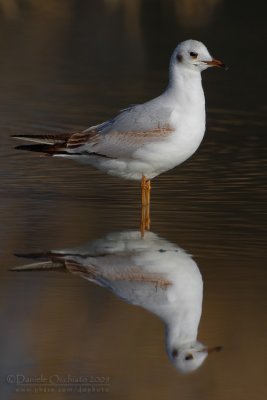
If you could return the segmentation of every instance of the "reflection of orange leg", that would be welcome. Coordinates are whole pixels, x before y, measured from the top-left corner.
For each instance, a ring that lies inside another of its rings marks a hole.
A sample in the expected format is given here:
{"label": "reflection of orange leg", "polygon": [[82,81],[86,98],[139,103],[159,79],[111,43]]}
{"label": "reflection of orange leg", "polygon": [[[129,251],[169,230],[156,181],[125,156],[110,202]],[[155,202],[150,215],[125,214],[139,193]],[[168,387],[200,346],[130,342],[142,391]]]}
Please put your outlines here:
{"label": "reflection of orange leg", "polygon": [[147,206],[146,215],[146,230],[150,230],[150,198],[151,184],[150,180],[147,180],[146,183],[146,202]]}
{"label": "reflection of orange leg", "polygon": [[149,207],[150,203],[150,196],[151,186],[151,182],[150,180],[146,180],[146,203]]}
{"label": "reflection of orange leg", "polygon": [[146,208],[145,223],[145,228],[146,230],[150,230],[150,207],[149,204]]}
{"label": "reflection of orange leg", "polygon": [[146,206],[142,206],[141,213],[141,218],[140,229],[141,235],[143,238],[146,228]]}

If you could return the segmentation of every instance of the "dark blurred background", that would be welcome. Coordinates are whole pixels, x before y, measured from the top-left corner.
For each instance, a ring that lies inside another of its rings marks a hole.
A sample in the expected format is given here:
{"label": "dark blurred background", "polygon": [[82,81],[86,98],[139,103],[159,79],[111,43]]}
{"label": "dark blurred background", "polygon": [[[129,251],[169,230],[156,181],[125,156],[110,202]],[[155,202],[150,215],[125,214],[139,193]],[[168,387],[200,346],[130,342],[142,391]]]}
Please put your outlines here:
{"label": "dark blurred background", "polygon": [[[266,358],[266,172],[266,1],[187,0],[0,0],[0,249],[1,253],[0,294],[1,303],[0,366],[2,399],[28,399],[32,394],[15,393],[14,386],[4,383],[8,373],[41,374],[108,375],[113,378],[110,393],[97,397],[115,399],[180,398],[192,400],[228,400],[265,399],[267,394],[264,371],[264,362]],[[209,344],[224,344],[224,352],[209,359],[201,369],[191,376],[179,376],[170,364],[164,351],[162,325],[154,316],[121,302],[106,291],[78,278],[63,274],[14,274],[7,269],[20,263],[12,254],[18,252],[62,248],[81,244],[115,230],[139,228],[139,188],[137,184],[104,175],[94,169],[62,160],[46,158],[16,152],[10,135],[52,132],[73,132],[103,121],[130,104],[143,102],[159,94],[167,83],[169,58],[177,43],[189,37],[203,41],[214,56],[229,65],[229,71],[211,70],[204,72],[203,78],[207,107],[207,131],[201,147],[193,157],[183,165],[159,177],[153,183],[152,206],[152,230],[178,244],[195,257],[204,278],[204,301],[199,338]],[[74,398],[64,392],[55,394],[39,394],[40,398]]]}

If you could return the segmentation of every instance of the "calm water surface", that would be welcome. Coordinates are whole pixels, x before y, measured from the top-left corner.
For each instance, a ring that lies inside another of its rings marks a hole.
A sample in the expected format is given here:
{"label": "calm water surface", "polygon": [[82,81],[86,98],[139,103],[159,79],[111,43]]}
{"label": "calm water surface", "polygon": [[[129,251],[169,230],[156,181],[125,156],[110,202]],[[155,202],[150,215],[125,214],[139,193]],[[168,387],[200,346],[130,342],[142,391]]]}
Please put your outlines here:
{"label": "calm water surface", "polygon": [[[192,2],[191,14],[186,2],[156,2],[140,1],[122,3],[117,7],[115,2],[80,2],[66,1],[65,9],[59,10],[48,1],[47,7],[31,5],[1,16],[0,62],[0,131],[1,137],[0,178],[1,260],[0,291],[1,303],[0,366],[2,399],[21,399],[36,398],[34,393],[25,393],[14,384],[6,382],[8,375],[77,377],[108,376],[111,383],[106,393],[90,395],[102,399],[147,399],[178,398],[192,400],[223,399],[265,399],[267,395],[265,379],[267,282],[266,261],[266,92],[264,85],[266,58],[261,39],[266,33],[263,1],[253,8],[250,2],[207,1],[205,14]],[[202,367],[191,375],[180,375],[171,364],[165,352],[163,324],[156,316],[122,301],[109,291],[71,274],[42,272],[14,273],[8,269],[24,263],[12,254],[20,252],[72,248],[105,236],[110,232],[137,229],[139,224],[139,185],[133,182],[123,181],[71,162],[15,152],[11,134],[54,132],[71,132],[105,120],[127,105],[144,101],[160,93],[166,84],[169,55],[179,40],[192,37],[205,41],[213,55],[231,65],[229,71],[211,70],[202,74],[207,104],[207,132],[199,151],[183,165],[155,179],[152,190],[152,231],[193,255],[204,280],[203,306],[198,338],[209,345],[223,345],[223,352],[209,356]],[[61,399],[84,398],[89,394],[68,393],[57,385],[54,393],[39,393],[39,398]]]}

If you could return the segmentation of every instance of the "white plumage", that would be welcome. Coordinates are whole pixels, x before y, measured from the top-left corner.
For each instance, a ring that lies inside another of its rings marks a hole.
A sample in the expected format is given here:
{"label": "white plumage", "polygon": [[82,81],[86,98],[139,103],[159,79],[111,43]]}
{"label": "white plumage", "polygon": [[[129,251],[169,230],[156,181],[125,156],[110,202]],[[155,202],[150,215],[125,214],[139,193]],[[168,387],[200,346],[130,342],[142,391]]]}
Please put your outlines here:
{"label": "white plumage", "polygon": [[128,179],[141,180],[142,176],[148,180],[182,163],[196,151],[200,144],[205,131],[205,100],[201,80],[201,72],[210,66],[217,66],[224,67],[223,63],[212,58],[204,44],[194,40],[187,40],[178,45],[171,56],[169,74],[169,83],[165,91],[158,97],[145,103],[127,108],[114,118],[101,124],[89,128],[82,132],[69,135],[63,135],[15,136],[18,138],[33,141],[44,144],[44,146],[19,146],[19,148],[46,152],[54,156],[70,158],[86,164],[92,165],[106,173]]}

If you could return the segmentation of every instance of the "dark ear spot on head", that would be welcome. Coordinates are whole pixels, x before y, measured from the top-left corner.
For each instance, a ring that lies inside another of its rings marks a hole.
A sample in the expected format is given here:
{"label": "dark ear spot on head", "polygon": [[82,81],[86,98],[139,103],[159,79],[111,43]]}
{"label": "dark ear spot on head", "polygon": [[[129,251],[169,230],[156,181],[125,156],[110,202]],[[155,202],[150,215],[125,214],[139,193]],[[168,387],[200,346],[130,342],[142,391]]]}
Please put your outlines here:
{"label": "dark ear spot on head", "polygon": [[178,355],[178,350],[177,349],[173,349],[172,353],[171,354],[173,358],[176,358]]}
{"label": "dark ear spot on head", "polygon": [[191,354],[189,354],[185,356],[185,360],[189,360],[193,359],[193,355]]}
{"label": "dark ear spot on head", "polygon": [[176,57],[176,58],[178,62],[182,62],[183,58],[182,55],[178,54]]}

